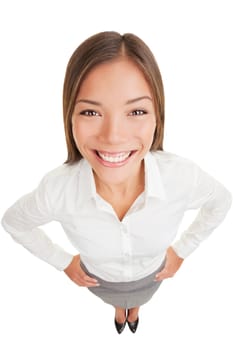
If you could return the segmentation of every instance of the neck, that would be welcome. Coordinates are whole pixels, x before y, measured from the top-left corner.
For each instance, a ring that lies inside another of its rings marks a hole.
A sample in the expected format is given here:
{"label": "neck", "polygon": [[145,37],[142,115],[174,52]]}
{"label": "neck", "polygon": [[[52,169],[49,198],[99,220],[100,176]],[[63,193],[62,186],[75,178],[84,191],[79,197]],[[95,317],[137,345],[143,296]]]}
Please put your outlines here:
{"label": "neck", "polygon": [[105,183],[98,179],[96,175],[94,174],[95,181],[96,185],[96,190],[99,195],[106,201],[111,205],[119,219],[121,221],[124,217],[136,199],[144,190],[144,162],[142,162],[139,170],[132,176],[128,180],[121,183],[114,184],[110,183]]}
{"label": "neck", "polygon": [[144,189],[144,163],[143,161],[140,167],[137,172],[128,179],[125,181],[121,183],[106,183],[102,181],[97,177],[95,173],[94,174],[96,189],[97,193],[106,199],[116,197],[128,198],[130,196],[134,196],[140,194]]}

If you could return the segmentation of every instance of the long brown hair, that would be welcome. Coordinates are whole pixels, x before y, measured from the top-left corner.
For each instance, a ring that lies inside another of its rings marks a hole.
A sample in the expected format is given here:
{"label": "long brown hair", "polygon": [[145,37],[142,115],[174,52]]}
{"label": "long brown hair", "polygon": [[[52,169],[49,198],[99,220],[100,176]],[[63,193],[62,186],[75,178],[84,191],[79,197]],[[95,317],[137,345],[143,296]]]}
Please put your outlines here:
{"label": "long brown hair", "polygon": [[63,91],[63,112],[65,133],[68,153],[67,159],[65,163],[71,164],[81,159],[82,157],[74,141],[72,130],[72,116],[78,92],[83,81],[88,72],[99,64],[118,58],[120,56],[124,56],[129,58],[135,62],[144,75],[151,89],[156,115],[156,128],[152,145],[150,150],[163,150],[164,122],[164,92],[162,78],[155,58],[148,46],[138,37],[130,32],[122,35],[116,32],[110,31],[106,31],[95,34],[84,41],[73,53],[68,63],[65,76]]}

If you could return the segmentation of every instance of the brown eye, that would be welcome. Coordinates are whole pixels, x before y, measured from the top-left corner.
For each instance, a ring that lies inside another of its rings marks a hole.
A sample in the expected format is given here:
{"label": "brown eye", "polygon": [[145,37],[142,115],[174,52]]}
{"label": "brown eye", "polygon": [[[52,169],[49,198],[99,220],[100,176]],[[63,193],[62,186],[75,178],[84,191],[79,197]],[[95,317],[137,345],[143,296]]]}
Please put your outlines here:
{"label": "brown eye", "polygon": [[85,111],[81,111],[80,114],[85,116],[92,117],[96,116],[100,116],[101,115],[97,112],[93,110],[83,110]]}
{"label": "brown eye", "polygon": [[135,110],[129,113],[131,114],[129,115],[134,116],[139,116],[143,115],[147,113],[145,110]]}

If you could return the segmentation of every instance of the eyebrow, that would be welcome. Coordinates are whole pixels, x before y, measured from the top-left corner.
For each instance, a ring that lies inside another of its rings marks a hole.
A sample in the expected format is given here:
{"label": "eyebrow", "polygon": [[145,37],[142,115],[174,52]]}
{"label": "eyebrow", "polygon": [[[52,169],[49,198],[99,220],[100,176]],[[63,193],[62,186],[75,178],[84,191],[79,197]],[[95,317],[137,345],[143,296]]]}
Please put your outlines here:
{"label": "eyebrow", "polygon": [[[144,99],[148,99],[148,100],[152,101],[152,98],[151,97],[146,95],[147,96],[143,96],[132,99],[126,101],[126,105],[137,102]],[[76,101],[76,105],[78,103],[86,103],[98,106],[101,106],[101,103],[99,102],[87,99],[80,99]]]}

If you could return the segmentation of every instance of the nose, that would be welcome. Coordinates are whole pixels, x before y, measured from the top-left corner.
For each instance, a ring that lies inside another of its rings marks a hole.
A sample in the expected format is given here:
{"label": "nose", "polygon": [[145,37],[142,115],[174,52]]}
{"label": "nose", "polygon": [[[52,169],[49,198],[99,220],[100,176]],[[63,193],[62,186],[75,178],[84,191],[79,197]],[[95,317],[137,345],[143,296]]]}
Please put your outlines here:
{"label": "nose", "polygon": [[121,117],[116,115],[114,116],[106,117],[104,121],[100,130],[99,137],[100,141],[105,143],[108,144],[121,144],[127,140],[126,134],[127,130],[126,126],[123,122]]}

